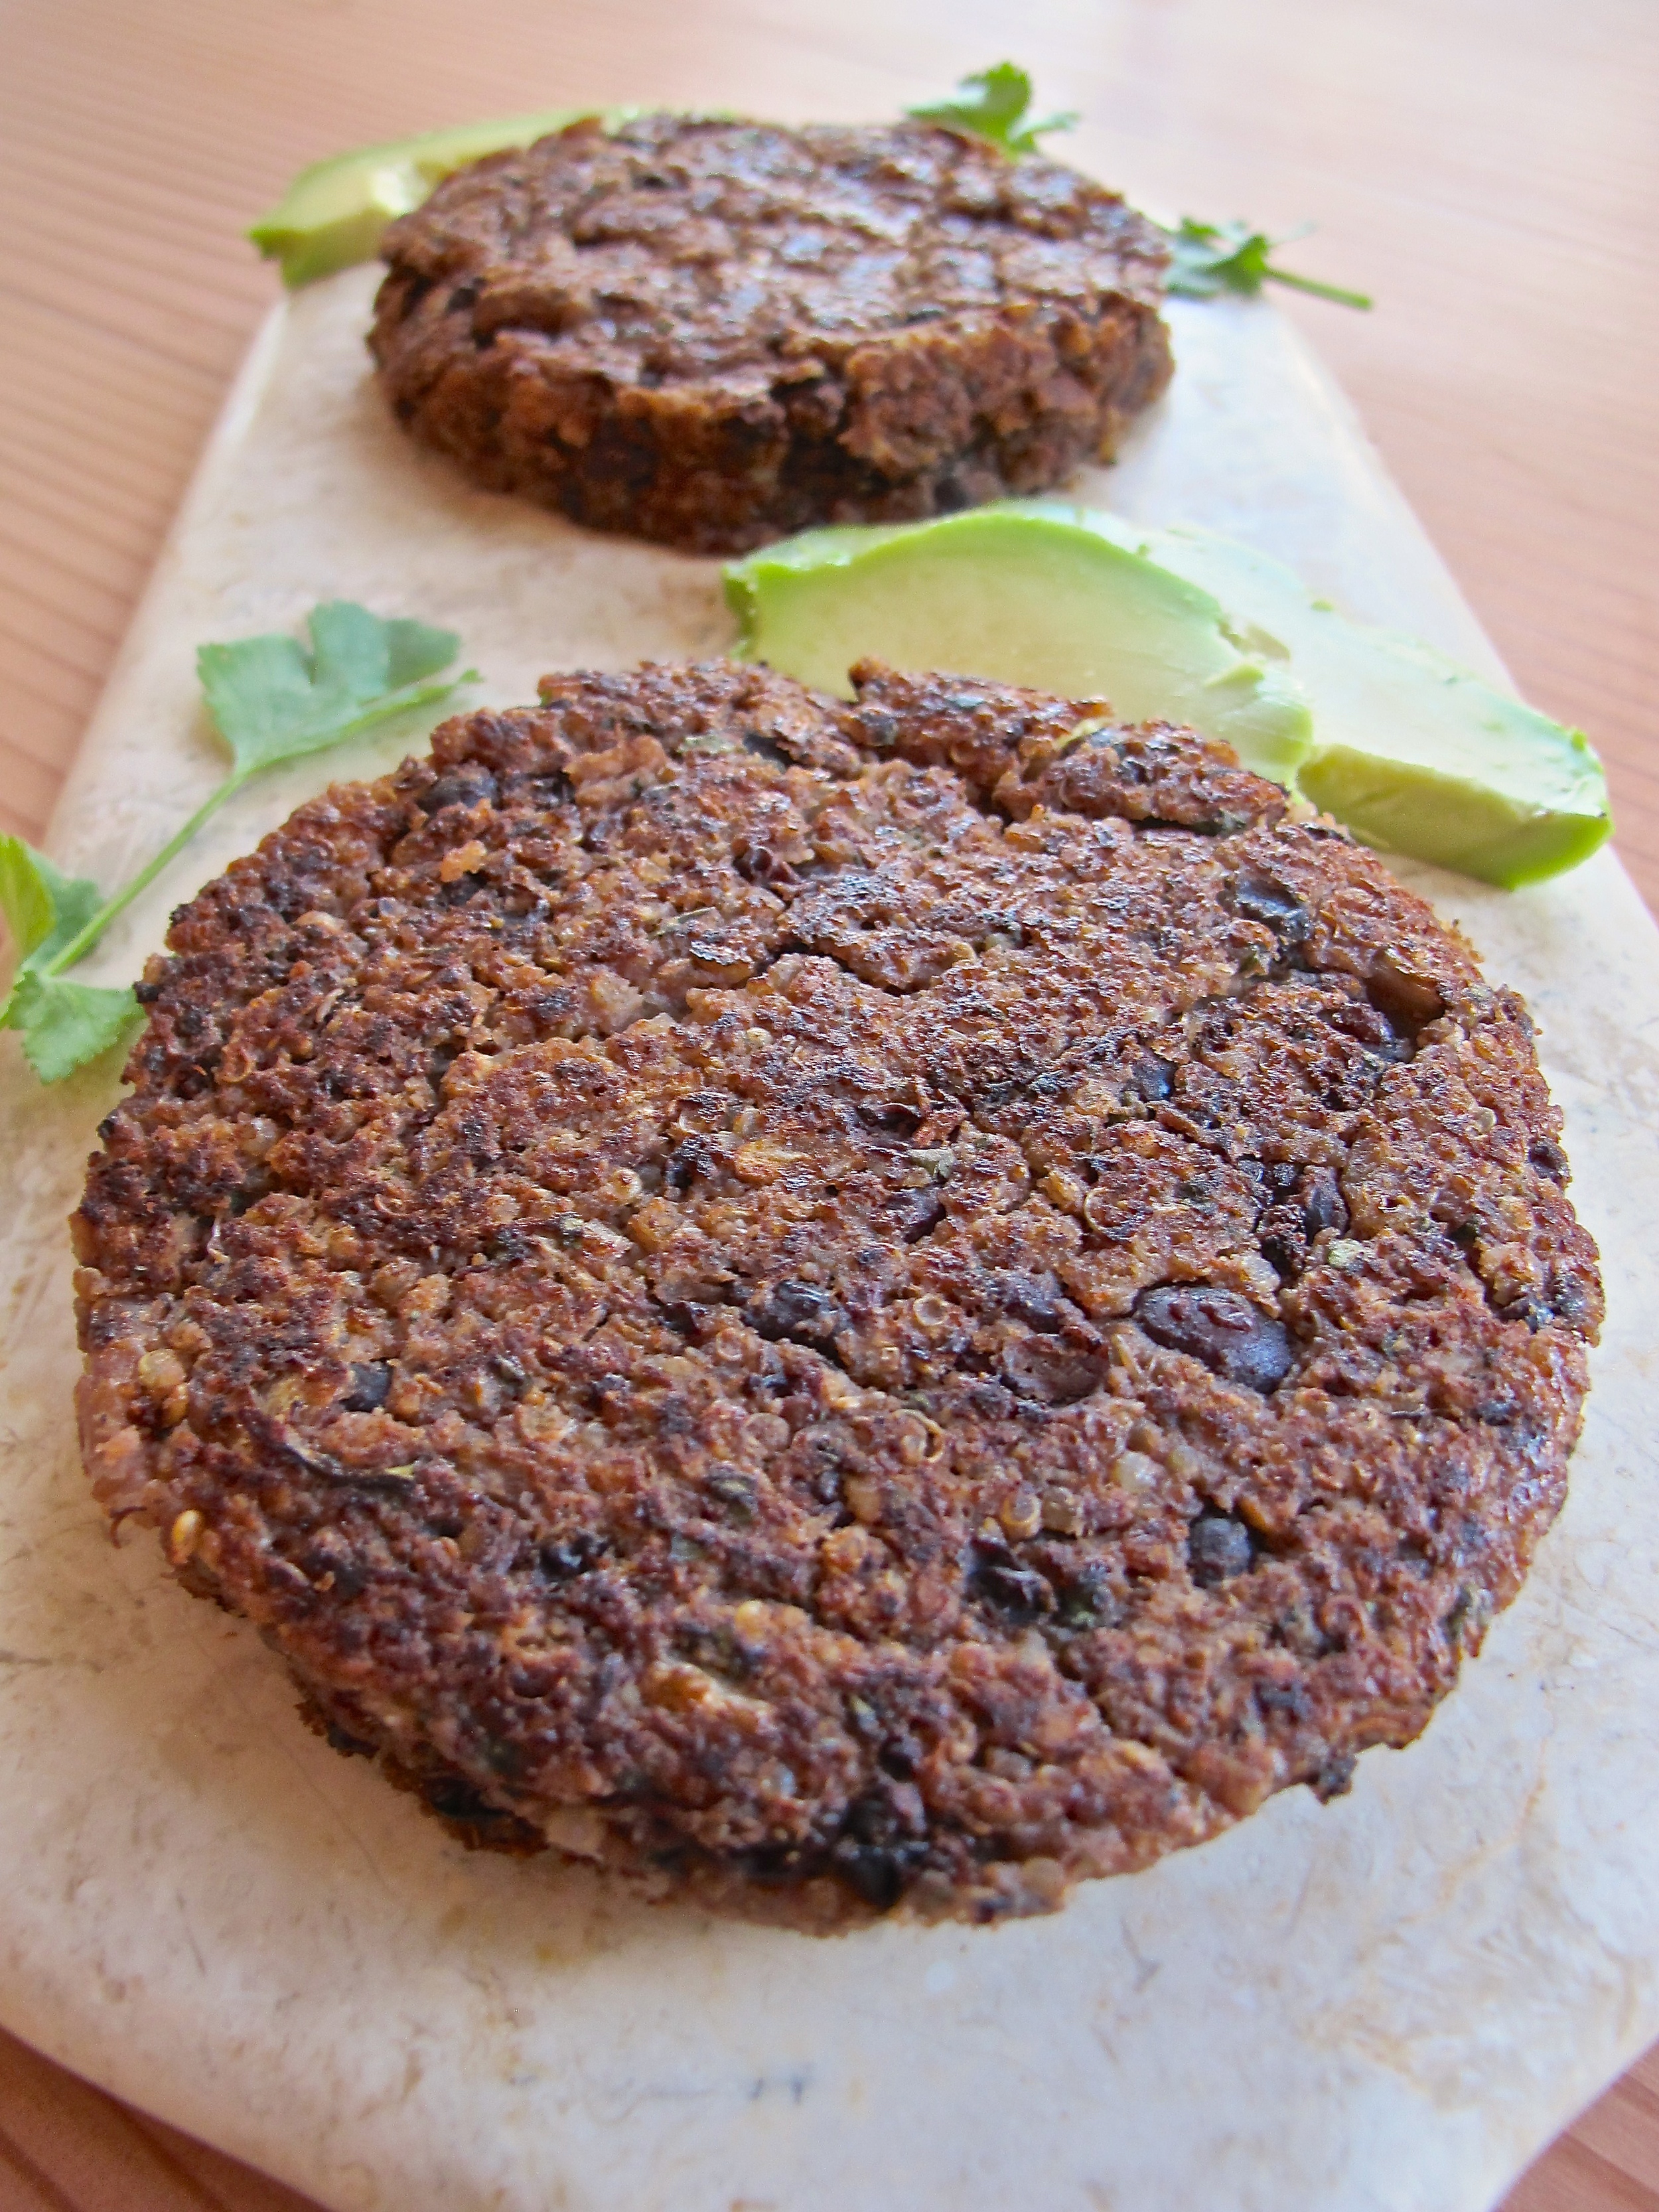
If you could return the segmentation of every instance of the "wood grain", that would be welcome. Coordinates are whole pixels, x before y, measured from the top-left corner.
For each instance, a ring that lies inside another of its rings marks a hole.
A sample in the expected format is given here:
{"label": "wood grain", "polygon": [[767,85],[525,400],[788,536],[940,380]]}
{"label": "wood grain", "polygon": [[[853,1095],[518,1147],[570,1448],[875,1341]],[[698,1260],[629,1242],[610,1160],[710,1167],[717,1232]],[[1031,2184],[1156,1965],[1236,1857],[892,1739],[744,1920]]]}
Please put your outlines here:
{"label": "wood grain", "polygon": [[[1659,760],[1650,702],[1659,690],[1654,516],[1659,507],[1658,299],[1650,229],[1659,196],[1659,9],[1629,0],[1029,0],[1015,18],[993,0],[851,0],[811,12],[789,0],[500,0],[484,12],[437,0],[0,0],[0,825],[38,838],[230,374],[276,286],[239,234],[305,160],[422,126],[570,100],[702,104],[788,116],[882,115],[1017,46],[1046,100],[1085,111],[1073,157],[1159,208],[1321,230],[1294,250],[1297,266],[1376,294],[1373,316],[1286,301],[1340,379],[1528,696],[1589,730],[1609,763],[1622,854],[1651,903],[1659,903]],[[304,2211],[293,2194],[112,2101],[0,2035],[0,2212]],[[1516,2188],[1505,2212],[1659,2212],[1659,2053],[1652,2054],[1577,2124]]]}

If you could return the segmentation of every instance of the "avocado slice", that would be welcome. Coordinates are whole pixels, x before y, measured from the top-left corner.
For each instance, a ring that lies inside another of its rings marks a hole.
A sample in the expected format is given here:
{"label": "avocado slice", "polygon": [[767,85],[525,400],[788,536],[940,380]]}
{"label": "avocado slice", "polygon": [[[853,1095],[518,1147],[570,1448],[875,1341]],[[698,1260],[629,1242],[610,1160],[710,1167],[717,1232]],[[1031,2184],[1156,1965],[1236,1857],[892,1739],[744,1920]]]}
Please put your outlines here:
{"label": "avocado slice", "polygon": [[1445,653],[1402,634],[1353,622],[1311,593],[1291,570],[1251,549],[1198,530],[1133,531],[1114,518],[1090,515],[1087,521],[1219,599],[1238,626],[1279,639],[1314,708],[1315,748],[1297,770],[1299,791],[1371,846],[1410,854],[1510,889],[1541,880],[1577,865],[1607,841],[1613,826],[1604,772],[1586,738],[1484,682]]}
{"label": "avocado slice", "polygon": [[637,110],[567,107],[435,131],[330,157],[302,169],[279,203],[252,226],[247,234],[265,258],[278,260],[284,283],[292,289],[374,257],[386,224],[421,204],[438,181],[488,154],[529,144],[581,118],[592,117],[609,131]]}
{"label": "avocado slice", "polygon": [[726,595],[743,627],[738,653],[824,688],[846,693],[845,667],[866,653],[911,670],[938,667],[1076,695],[1103,694],[1127,720],[1161,715],[1232,743],[1245,763],[1332,813],[1364,841],[1513,889],[1559,873],[1589,856],[1612,832],[1605,775],[1588,741],[1411,637],[1352,622],[1310,593],[1293,572],[1250,549],[1198,530],[1145,530],[1119,518],[1049,499],[1005,502],[930,524],[811,531],[728,568]]}
{"label": "avocado slice", "polygon": [[1079,521],[1073,514],[1011,501],[912,526],[829,526],[750,554],[726,569],[726,597],[742,627],[738,657],[763,662],[811,684],[849,696],[848,665],[866,653],[911,672],[935,669],[1030,685],[1080,698],[1103,696],[1125,720],[1165,717],[1231,744],[1249,766],[1288,783],[1311,744],[1312,715],[1279,649],[1239,639],[1211,592]]}

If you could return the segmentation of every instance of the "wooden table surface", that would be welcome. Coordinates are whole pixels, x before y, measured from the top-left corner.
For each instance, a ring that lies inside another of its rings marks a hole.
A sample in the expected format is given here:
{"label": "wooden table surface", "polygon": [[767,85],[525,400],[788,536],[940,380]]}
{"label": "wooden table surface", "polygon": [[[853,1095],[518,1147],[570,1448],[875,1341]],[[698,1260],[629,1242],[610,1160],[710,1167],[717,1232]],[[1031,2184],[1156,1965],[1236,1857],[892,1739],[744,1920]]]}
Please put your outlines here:
{"label": "wooden table surface", "polygon": [[[1376,295],[1370,317],[1291,298],[1285,303],[1327,356],[1528,695],[1590,732],[1610,768],[1621,853],[1650,902],[1659,902],[1658,691],[1659,291],[1652,241],[1659,189],[1659,7],[1643,0],[0,0],[0,826],[38,838],[228,380],[277,286],[239,234],[304,161],[441,123],[575,100],[718,106],[787,117],[881,117],[1014,49],[1048,103],[1085,112],[1071,157],[1157,206],[1285,229],[1316,219],[1296,265]],[[109,2100],[0,2035],[0,2212],[182,2212],[185,2207],[304,2212],[293,2194]],[[1509,2198],[1507,2212],[1659,2212],[1659,2052],[1652,2053],[1549,2151]]]}

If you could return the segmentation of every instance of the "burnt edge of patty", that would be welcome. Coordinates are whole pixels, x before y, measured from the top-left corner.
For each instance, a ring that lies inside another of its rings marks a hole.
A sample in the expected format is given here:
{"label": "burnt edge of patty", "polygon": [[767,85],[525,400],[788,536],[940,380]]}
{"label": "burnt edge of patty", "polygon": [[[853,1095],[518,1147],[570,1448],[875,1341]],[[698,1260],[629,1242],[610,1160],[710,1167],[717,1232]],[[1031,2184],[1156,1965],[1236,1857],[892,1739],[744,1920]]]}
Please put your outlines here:
{"label": "burnt edge of patty", "polygon": [[1110,458],[1124,426],[1167,386],[1173,366],[1159,307],[1167,251],[1159,231],[1107,190],[1037,155],[1012,157],[982,140],[924,124],[796,129],[654,114],[608,133],[588,123],[471,165],[388,230],[369,346],[399,422],[487,488],[525,495],[583,524],[706,553],[733,553],[819,522],[912,520],[1055,485],[1082,463]]}
{"label": "burnt edge of patty", "polygon": [[368,1750],[474,1842],[550,1841],[672,1891],[818,1928],[892,1909],[996,1919],[1214,1832],[1293,1782],[1338,1796],[1368,1743],[1409,1741],[1515,1589],[1562,1495],[1601,1297],[1522,1006],[1369,855],[1191,732],[1115,725],[1100,704],[861,666],[850,708],[759,670],[724,665],[547,678],[541,708],[459,717],[392,777],[327,792],[181,911],[145,986],[151,1012],[76,1219],[85,1455],[105,1506],[157,1525],[181,1580],[258,1621],[344,1746]]}

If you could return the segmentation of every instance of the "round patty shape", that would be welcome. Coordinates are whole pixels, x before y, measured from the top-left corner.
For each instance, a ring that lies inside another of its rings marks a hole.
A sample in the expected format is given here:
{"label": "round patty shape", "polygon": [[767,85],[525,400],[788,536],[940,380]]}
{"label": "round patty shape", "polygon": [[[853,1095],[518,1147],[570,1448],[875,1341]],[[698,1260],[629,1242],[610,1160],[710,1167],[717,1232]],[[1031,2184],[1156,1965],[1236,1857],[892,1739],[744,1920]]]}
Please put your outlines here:
{"label": "round patty shape", "polygon": [[894,1905],[985,1917],[1054,1905],[1073,1877],[1132,1869],[1227,1826],[1289,1784],[1340,1792],[1365,1746],[1410,1741],[1520,1579],[1561,1498],[1601,1300],[1523,1008],[1370,855],[1200,736],[1005,687],[861,668],[850,708],[759,670],[725,664],[548,678],[540,708],[458,718],[391,777],[328,791],[180,912],[142,991],[150,1013],[76,1218],[86,1463],[106,1507],[156,1524],[184,1580],[260,1625],[343,1744],[374,1750],[441,1809],[702,1890],[782,1891],[807,1924]]}
{"label": "round patty shape", "polygon": [[487,487],[526,494],[584,523],[706,553],[742,550],[813,523],[907,520],[1056,483],[1080,462],[1109,457],[1122,424],[1168,384],[1171,356],[1158,309],[1166,254],[1159,233],[1115,196],[1063,167],[929,125],[781,127],[653,114],[608,135],[592,122],[483,161],[453,176],[389,231],[370,345],[398,418]]}

